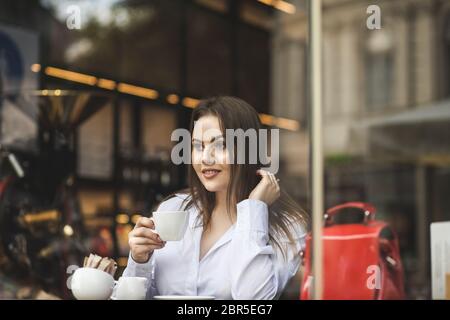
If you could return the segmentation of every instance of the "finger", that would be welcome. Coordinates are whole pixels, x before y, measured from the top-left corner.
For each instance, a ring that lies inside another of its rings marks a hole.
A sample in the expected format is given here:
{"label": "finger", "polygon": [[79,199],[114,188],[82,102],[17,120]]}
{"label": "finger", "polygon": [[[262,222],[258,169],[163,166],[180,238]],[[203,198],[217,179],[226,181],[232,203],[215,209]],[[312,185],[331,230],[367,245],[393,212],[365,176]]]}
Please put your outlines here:
{"label": "finger", "polygon": [[157,230],[152,230],[153,233],[157,235],[160,240],[161,240],[161,239]]}
{"label": "finger", "polygon": [[274,182],[274,178],[272,173],[268,172],[268,176],[271,184],[275,183]]}
{"label": "finger", "polygon": [[156,223],[154,219],[154,217],[150,217],[149,220],[150,218],[152,225],[153,223],[153,228],[152,228],[154,231],[155,232],[157,231],[153,229],[156,229]]}
{"label": "finger", "polygon": [[153,228],[152,232],[157,235],[159,240],[162,241],[162,239],[161,239],[159,234],[157,230],[156,229],[156,223],[153,217],[150,218],[153,223],[154,228]]}
{"label": "finger", "polygon": [[163,248],[165,245],[165,243],[161,243],[163,244],[156,244],[142,245],[138,245],[134,246],[133,252],[140,253],[145,253],[152,250],[159,249]]}
{"label": "finger", "polygon": [[140,245],[142,246],[138,246],[134,251],[135,254],[138,255],[145,254],[154,250],[158,249],[162,249],[163,247],[163,245]]}
{"label": "finger", "polygon": [[152,245],[159,244],[159,242],[155,242],[154,240],[148,238],[142,237],[131,237],[129,241],[130,246],[133,245]]}
{"label": "finger", "polygon": [[271,176],[267,175],[261,180],[261,182],[265,187],[270,186],[271,186],[272,182],[270,177]]}
{"label": "finger", "polygon": [[271,182],[270,177],[270,173],[268,171],[260,169],[259,171],[259,175],[262,177],[261,182],[265,183],[269,183]]}
{"label": "finger", "polygon": [[157,233],[148,228],[144,227],[138,227],[140,228],[136,228],[133,232],[133,236],[136,237],[143,237],[154,240],[154,241],[158,242],[162,242],[162,241]]}
{"label": "finger", "polygon": [[280,191],[279,180],[275,175],[276,174],[272,174],[273,179],[274,183],[274,186],[277,192],[279,192]]}
{"label": "finger", "polygon": [[280,191],[280,187],[278,181],[278,180],[274,174],[272,174],[271,177],[272,181],[272,185],[277,195],[278,194],[279,196]]}
{"label": "finger", "polygon": [[132,232],[132,236],[135,237],[140,237],[151,238],[153,233],[150,228],[144,227],[136,227]]}
{"label": "finger", "polygon": [[270,181],[273,186],[276,186],[277,184],[275,177],[272,173],[269,172],[268,176],[269,176]]}
{"label": "finger", "polygon": [[142,227],[146,227],[152,229],[156,228],[155,227],[154,220],[152,218],[142,217],[140,218],[139,218],[137,222],[135,227],[137,228]]}
{"label": "finger", "polygon": [[278,179],[274,174],[273,176],[275,184],[275,185],[279,190],[280,186],[279,183],[280,179]]}
{"label": "finger", "polygon": [[151,245],[147,246],[151,249],[149,250],[152,250],[160,249],[164,248],[165,244],[166,243],[161,243],[163,244],[155,245],[157,244],[153,245]]}
{"label": "finger", "polygon": [[266,176],[269,172],[263,169],[259,169],[256,171],[257,175],[260,175],[262,177]]}

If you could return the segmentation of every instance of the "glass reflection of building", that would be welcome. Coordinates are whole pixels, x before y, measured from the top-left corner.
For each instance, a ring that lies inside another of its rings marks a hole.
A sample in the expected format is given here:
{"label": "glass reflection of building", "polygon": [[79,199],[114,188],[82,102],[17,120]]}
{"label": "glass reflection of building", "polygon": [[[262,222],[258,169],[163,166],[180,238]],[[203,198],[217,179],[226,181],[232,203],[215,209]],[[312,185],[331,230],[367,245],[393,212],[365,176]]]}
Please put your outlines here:
{"label": "glass reflection of building", "polygon": [[[67,9],[74,2],[50,0],[32,1],[19,0],[0,3],[0,26],[24,30],[39,37],[39,58],[30,69],[39,79],[39,88],[51,90],[98,91],[111,96],[107,103],[83,122],[74,141],[77,188],[89,246],[117,257],[122,265],[126,264],[126,236],[140,214],[148,214],[163,196],[185,185],[185,169],[171,165],[169,160],[171,147],[170,134],[176,127],[187,127],[191,108],[199,98],[216,94],[234,94],[250,102],[259,112],[293,120],[280,131],[280,178],[283,184],[303,206],[308,207],[310,197],[309,184],[308,89],[307,85],[308,55],[306,0],[292,0],[297,12],[282,12],[255,0],[228,1],[222,0],[80,1],[81,30],[69,30],[66,25]],[[450,203],[446,195],[449,191],[450,127],[450,1],[380,1],[383,29],[371,31],[366,28],[366,8],[372,1],[324,0],[323,50],[324,76],[324,115],[326,167],[326,207],[352,200],[369,201],[377,207],[379,216],[392,224],[399,234],[406,274],[409,298],[429,297],[429,222],[450,219]],[[1,63],[2,53],[0,49],[0,93],[5,86]]]}
{"label": "glass reflection of building", "polygon": [[[326,173],[326,207],[344,202],[361,200],[373,203],[378,208],[378,217],[391,223],[398,232],[406,273],[407,292],[410,298],[430,298],[429,224],[435,221],[450,220],[450,203],[448,198],[450,175],[450,126],[449,31],[450,1],[411,1],[380,2],[382,29],[371,31],[366,26],[366,8],[374,2],[368,1],[325,0],[323,14],[324,112],[324,138]],[[307,50],[307,12],[299,10],[294,16],[279,15],[273,43],[273,112],[283,111],[305,123],[307,106],[305,75],[308,69]],[[307,148],[295,152],[282,147],[289,170],[307,178],[308,159]],[[308,141],[307,129],[285,134],[281,142],[292,146],[295,141]],[[305,6],[305,1],[296,1],[297,7]]]}

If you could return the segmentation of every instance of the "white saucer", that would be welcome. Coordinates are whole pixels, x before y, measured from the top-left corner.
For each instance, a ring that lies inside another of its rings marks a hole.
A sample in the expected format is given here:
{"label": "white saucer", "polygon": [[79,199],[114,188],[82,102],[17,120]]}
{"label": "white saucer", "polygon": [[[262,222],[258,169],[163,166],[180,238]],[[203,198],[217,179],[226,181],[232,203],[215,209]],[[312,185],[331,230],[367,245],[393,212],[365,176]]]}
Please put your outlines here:
{"label": "white saucer", "polygon": [[154,296],[153,299],[158,300],[215,300],[215,297],[211,296],[193,296],[173,295],[161,295],[159,296]]}

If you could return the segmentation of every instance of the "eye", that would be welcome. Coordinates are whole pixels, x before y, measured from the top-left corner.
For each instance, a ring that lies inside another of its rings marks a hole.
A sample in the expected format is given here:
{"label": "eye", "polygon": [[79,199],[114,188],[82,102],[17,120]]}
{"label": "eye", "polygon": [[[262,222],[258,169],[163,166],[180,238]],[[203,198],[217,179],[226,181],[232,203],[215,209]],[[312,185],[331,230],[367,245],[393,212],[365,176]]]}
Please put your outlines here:
{"label": "eye", "polygon": [[220,141],[216,141],[214,144],[214,148],[220,150],[226,149],[225,148],[225,142],[222,140],[218,140]]}
{"label": "eye", "polygon": [[202,143],[196,142],[195,141],[192,145],[194,150],[198,151],[202,151],[203,145],[202,147]]}

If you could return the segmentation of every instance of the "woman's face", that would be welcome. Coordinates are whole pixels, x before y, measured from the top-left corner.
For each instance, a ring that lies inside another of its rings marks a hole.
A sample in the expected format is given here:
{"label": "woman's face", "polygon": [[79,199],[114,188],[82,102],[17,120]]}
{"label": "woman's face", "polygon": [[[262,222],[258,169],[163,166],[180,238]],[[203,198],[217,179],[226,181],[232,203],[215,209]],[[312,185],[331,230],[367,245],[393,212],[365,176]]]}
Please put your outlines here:
{"label": "woman's face", "polygon": [[230,180],[230,163],[228,154],[225,143],[225,138],[221,130],[218,117],[211,115],[207,115],[200,118],[195,122],[192,137],[192,164],[195,171],[200,180],[206,189],[211,192],[217,192],[226,191]]}

